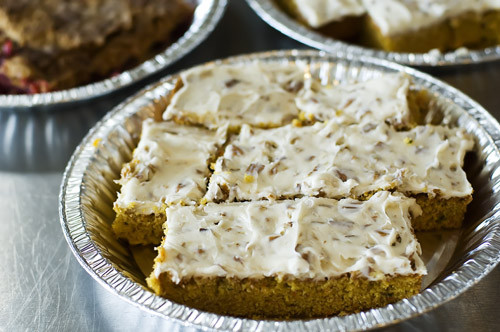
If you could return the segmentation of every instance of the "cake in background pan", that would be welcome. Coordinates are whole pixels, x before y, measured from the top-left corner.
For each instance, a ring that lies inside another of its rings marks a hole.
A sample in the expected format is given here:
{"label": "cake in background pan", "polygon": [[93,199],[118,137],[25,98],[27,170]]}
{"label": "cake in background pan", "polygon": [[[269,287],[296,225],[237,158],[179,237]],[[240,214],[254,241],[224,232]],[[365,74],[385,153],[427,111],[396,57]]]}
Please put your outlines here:
{"label": "cake in background pan", "polygon": [[277,0],[283,9],[298,20],[309,27],[334,38],[355,41],[363,45],[381,49],[386,51],[424,53],[436,48],[443,52],[450,51],[463,47],[474,49],[496,45],[500,43],[500,2],[495,0],[344,0]]}
{"label": "cake in background pan", "polygon": [[43,1],[19,0],[0,0],[0,40],[1,46],[0,85],[0,94],[31,94],[71,88],[111,76],[146,60],[168,44],[183,25],[190,21],[194,8],[183,0],[50,0]]}

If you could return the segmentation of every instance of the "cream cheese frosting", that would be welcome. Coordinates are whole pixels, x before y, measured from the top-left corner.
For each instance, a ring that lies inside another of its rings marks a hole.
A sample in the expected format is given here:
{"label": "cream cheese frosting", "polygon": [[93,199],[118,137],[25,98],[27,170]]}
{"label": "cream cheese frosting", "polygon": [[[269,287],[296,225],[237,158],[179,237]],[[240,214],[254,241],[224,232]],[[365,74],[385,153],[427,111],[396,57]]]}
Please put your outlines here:
{"label": "cream cheese frosting", "polygon": [[444,20],[469,12],[483,13],[489,10],[496,10],[500,9],[500,0],[362,0],[368,14],[376,24],[384,35],[393,35],[410,31],[418,30],[422,28],[436,24]]}
{"label": "cream cheese frosting", "polygon": [[293,0],[297,10],[306,22],[306,23],[315,28],[318,28],[330,22],[339,20],[346,16],[355,16],[362,15],[365,10],[361,3],[361,0],[327,0],[329,1],[321,0]]}
{"label": "cream cheese frosting", "polygon": [[388,121],[398,127],[407,126],[411,119],[411,113],[409,109],[407,99],[410,83],[408,76],[404,74],[386,74],[365,82],[345,84],[334,86],[321,84],[318,80],[310,78],[309,69],[299,64],[263,64],[252,63],[243,65],[201,66],[181,74],[182,88],[174,94],[169,105],[163,115],[164,119],[173,119],[196,124],[201,124],[209,128],[215,128],[226,123],[233,128],[239,128],[243,123],[261,127],[276,127],[289,123],[300,116],[321,121],[328,120],[346,124],[374,121]]}
{"label": "cream cheese frosting", "polygon": [[398,131],[384,123],[347,126],[329,122],[306,127],[295,127],[291,125],[267,130],[243,126],[239,135],[234,137],[226,147],[223,155],[217,159],[206,196],[208,201],[236,201],[291,198],[306,196],[316,196],[332,198],[357,197],[377,191],[392,189],[413,194],[428,193],[431,197],[437,194],[444,198],[470,196],[473,190],[462,168],[465,153],[473,148],[474,143],[471,137],[462,129],[428,125],[416,127],[408,131]]}
{"label": "cream cheese frosting", "polygon": [[298,64],[265,64],[254,62],[245,64],[225,65],[215,64],[196,67],[179,75],[183,85],[174,95],[169,105],[163,114],[164,119],[175,119],[191,123],[201,124],[209,128],[216,128],[227,123],[231,127],[238,127],[245,123],[259,126],[274,127],[288,123],[299,114],[294,99],[296,92],[302,88],[304,79],[304,68]]}
{"label": "cream cheese frosting", "polygon": [[296,103],[306,119],[313,119],[321,121],[328,120],[346,124],[388,121],[397,127],[407,126],[411,121],[411,114],[408,104],[407,96],[409,91],[410,81],[409,77],[401,72],[397,74],[387,74],[363,82],[330,86],[321,85],[318,81],[310,80],[306,81],[305,87],[301,90],[296,98]]}
{"label": "cream cheese frosting", "polygon": [[210,173],[208,167],[209,160],[226,140],[226,126],[216,131],[179,125],[171,122],[155,122],[148,118],[143,123],[141,139],[133,154],[133,160],[123,168],[121,178],[118,182],[122,187],[114,206],[122,208],[128,208],[133,206],[135,213],[148,214],[156,212],[165,204],[183,203],[191,204],[202,198],[206,190],[206,183]]}
{"label": "cream cheese frosting", "polygon": [[252,278],[292,276],[296,278],[321,279],[338,277],[347,273],[356,273],[371,280],[379,280],[391,275],[426,275],[426,269],[420,257],[421,249],[412,231],[409,216],[417,216],[422,212],[414,199],[387,192],[379,192],[366,201],[347,199],[339,201],[323,198],[306,198],[275,202],[263,201],[238,203],[208,204],[204,206],[174,206],[167,208],[166,236],[159,250],[160,254],[155,263],[154,273],[157,278],[163,273],[168,273],[172,281],[177,283],[186,278],[195,277],[225,277]]}

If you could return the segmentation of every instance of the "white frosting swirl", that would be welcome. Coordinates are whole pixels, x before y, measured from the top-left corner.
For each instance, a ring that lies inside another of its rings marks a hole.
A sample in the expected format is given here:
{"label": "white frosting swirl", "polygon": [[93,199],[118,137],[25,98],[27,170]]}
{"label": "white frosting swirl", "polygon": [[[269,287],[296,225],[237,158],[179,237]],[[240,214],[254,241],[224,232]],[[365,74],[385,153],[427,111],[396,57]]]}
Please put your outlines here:
{"label": "white frosting swirl", "polygon": [[347,273],[357,273],[371,280],[379,280],[391,275],[426,275],[426,269],[419,256],[422,251],[411,229],[410,214],[417,216],[422,212],[413,199],[386,192],[379,192],[364,202],[348,199],[339,201],[322,198],[304,198],[295,200],[274,202],[264,201],[239,203],[209,204],[205,206],[174,206],[167,208],[166,238],[159,249],[162,253],[156,261],[154,273],[157,278],[161,273],[168,273],[175,283],[192,276],[254,278],[292,276],[299,279],[304,278],[320,279],[337,277]]}

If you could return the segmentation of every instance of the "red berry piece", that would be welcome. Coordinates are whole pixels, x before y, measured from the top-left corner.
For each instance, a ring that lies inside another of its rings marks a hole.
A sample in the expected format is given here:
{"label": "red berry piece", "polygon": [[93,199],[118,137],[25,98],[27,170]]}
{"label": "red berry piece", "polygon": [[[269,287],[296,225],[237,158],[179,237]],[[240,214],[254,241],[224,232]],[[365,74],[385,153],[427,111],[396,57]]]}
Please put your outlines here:
{"label": "red berry piece", "polygon": [[11,40],[7,40],[2,46],[2,54],[7,57],[11,56],[13,52],[13,44]]}
{"label": "red berry piece", "polygon": [[39,93],[39,89],[36,83],[29,83],[28,86],[28,93],[30,94],[34,94]]}

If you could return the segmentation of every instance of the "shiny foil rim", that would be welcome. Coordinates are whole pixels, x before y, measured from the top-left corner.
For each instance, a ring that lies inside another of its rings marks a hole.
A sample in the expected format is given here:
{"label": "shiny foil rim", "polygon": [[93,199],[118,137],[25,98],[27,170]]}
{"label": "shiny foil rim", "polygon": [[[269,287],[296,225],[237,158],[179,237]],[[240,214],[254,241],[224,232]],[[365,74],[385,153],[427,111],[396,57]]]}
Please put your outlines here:
{"label": "shiny foil rim", "polygon": [[378,58],[396,62],[407,65],[424,67],[433,66],[437,67],[444,66],[466,65],[494,61],[500,59],[500,45],[477,50],[467,50],[464,52],[455,51],[451,52],[434,54],[430,52],[426,53],[418,53],[390,52],[359,46],[327,37],[301,24],[286,14],[277,6],[273,0],[247,0],[248,3],[261,18],[270,25],[282,33],[308,46],[334,54],[338,52],[351,54],[355,56],[365,56]]}
{"label": "shiny foil rim", "polygon": [[[304,61],[329,66],[344,67],[339,74],[344,77],[357,77],[368,72],[404,72],[411,76],[414,83],[442,99],[460,113],[458,124],[470,132],[475,130],[481,161],[488,173],[488,180],[492,185],[492,209],[471,226],[471,235],[467,237],[467,245],[474,248],[462,255],[457,266],[452,266],[445,277],[415,296],[384,307],[340,317],[306,320],[280,321],[265,321],[230,317],[200,311],[157,296],[127,276],[127,271],[120,270],[105,256],[110,254],[106,243],[100,247],[92,239],[87,228],[95,217],[82,203],[88,196],[105,194],[105,189],[93,188],[88,179],[92,177],[99,183],[105,175],[103,168],[114,162],[109,156],[116,155],[125,143],[118,146],[112,138],[107,146],[102,146],[105,151],[95,148],[97,143],[126,130],[125,121],[134,116],[173,89],[176,76],[170,76],[144,90],[115,108],[97,123],[76,149],[64,172],[59,199],[59,215],[64,234],[73,253],[81,265],[91,276],[108,290],[141,309],[186,326],[217,330],[236,331],[270,330],[277,331],[350,330],[362,330],[390,325],[426,312],[456,297],[475,284],[492,270],[500,260],[500,172],[494,170],[500,168],[500,124],[480,105],[456,89],[422,72],[383,60],[372,58],[355,58],[351,55],[333,55],[320,51],[275,51],[232,57],[218,63],[243,63],[257,60],[265,62]],[[120,165],[114,165],[115,172],[119,172]],[[127,147],[131,152],[134,147]],[[112,255],[119,255],[115,250]]]}
{"label": "shiny foil rim", "polygon": [[69,89],[45,93],[30,95],[0,95],[0,109],[7,108],[18,110],[29,110],[29,107],[36,106],[53,106],[66,103],[83,101],[105,95],[132,84],[144,78],[169,66],[200,44],[213,30],[221,18],[225,10],[227,4],[227,0],[194,0],[197,5],[193,17],[193,21],[185,33],[175,42],[170,45],[163,51],[150,59],[131,69],[123,72],[118,75],[100,81]]}

